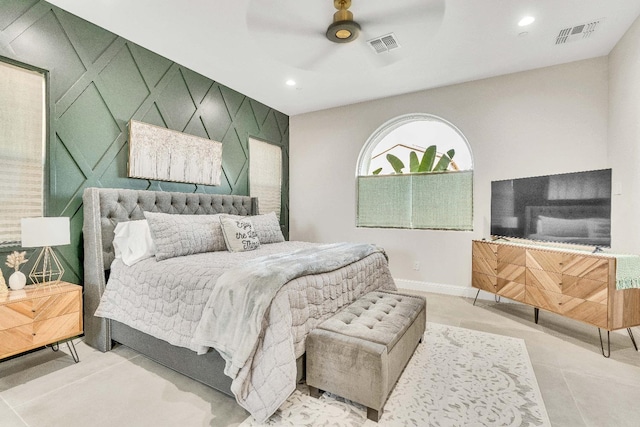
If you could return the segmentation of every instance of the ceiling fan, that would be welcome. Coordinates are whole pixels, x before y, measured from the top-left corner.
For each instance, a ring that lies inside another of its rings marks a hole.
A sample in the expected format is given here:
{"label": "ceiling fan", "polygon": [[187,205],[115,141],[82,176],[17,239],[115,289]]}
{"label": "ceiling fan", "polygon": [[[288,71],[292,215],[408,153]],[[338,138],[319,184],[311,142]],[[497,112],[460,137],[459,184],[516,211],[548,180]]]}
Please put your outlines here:
{"label": "ceiling fan", "polygon": [[[412,56],[415,51],[424,48],[437,32],[443,20],[446,0],[403,0],[401,4],[393,3],[388,0],[368,0],[356,1],[351,12],[352,0],[319,0],[308,2],[289,0],[250,0],[246,15],[247,29],[264,52],[286,64],[299,69],[338,74],[347,69],[364,72],[374,69],[382,68]],[[380,54],[373,43],[391,34],[402,48]],[[333,9],[333,20],[328,23],[328,12]],[[356,13],[357,21],[353,18]]]}
{"label": "ceiling fan", "polygon": [[326,32],[326,36],[330,41],[338,43],[347,43],[356,39],[360,32],[361,28],[359,24],[353,20],[353,13],[348,10],[351,5],[351,0],[334,0],[334,7],[338,10],[333,17],[333,23],[328,28]]}

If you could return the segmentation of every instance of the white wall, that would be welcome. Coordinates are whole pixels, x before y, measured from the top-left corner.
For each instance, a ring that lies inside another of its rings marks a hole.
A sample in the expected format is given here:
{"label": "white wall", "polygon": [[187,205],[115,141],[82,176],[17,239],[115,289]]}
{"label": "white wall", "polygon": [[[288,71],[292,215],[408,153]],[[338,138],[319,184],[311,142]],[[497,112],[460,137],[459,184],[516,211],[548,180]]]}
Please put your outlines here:
{"label": "white wall", "polygon": [[613,198],[612,209],[612,238],[620,252],[640,253],[640,89],[640,17],[634,23],[612,51],[609,56],[609,161],[613,171],[613,182],[621,184],[622,194]]}
{"label": "white wall", "polygon": [[[489,236],[490,198],[490,181],[495,180],[603,168],[607,167],[608,61],[606,57],[582,61],[430,90],[290,117],[290,239],[323,242],[348,241],[372,242],[384,247],[390,257],[390,267],[394,278],[409,281],[402,286],[426,289],[426,283],[454,285],[469,291],[471,270],[471,240]],[[359,229],[355,227],[355,171],[360,150],[372,132],[390,118],[413,112],[431,113],[449,120],[465,134],[472,148],[474,157],[474,232],[378,229]],[[414,262],[420,263],[420,271],[413,271]]]}

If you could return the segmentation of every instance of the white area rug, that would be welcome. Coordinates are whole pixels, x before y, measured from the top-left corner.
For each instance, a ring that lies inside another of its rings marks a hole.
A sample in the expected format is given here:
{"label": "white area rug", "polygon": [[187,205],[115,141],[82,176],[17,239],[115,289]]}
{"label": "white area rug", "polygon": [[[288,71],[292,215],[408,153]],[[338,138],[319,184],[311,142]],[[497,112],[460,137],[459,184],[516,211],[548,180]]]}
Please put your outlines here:
{"label": "white area rug", "polygon": [[[384,408],[383,416],[377,426],[551,426],[524,342],[519,339],[438,324],[428,323],[425,338],[416,351],[395,387]],[[310,397],[305,386],[300,386],[266,424],[259,424],[250,416],[240,427],[263,426],[375,426],[375,423],[366,419],[366,408],[328,393],[317,399]]]}

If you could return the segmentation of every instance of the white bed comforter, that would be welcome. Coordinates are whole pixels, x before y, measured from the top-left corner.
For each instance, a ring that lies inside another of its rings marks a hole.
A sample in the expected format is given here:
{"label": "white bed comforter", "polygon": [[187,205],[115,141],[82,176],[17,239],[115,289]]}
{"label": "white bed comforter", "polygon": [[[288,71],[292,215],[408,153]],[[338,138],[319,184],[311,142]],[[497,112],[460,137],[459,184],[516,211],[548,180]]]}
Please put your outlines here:
{"label": "white bed comforter", "polygon": [[[244,407],[259,421],[263,421],[273,413],[295,388],[296,370],[295,360],[304,353],[304,341],[309,331],[340,308],[366,293],[376,289],[396,289],[384,256],[381,252],[373,252],[362,259],[339,267],[333,266],[328,272],[301,276],[289,281],[276,292],[272,302],[265,311],[258,339],[244,364],[234,374],[231,388],[240,405]],[[209,348],[193,338],[202,317],[204,308],[220,276],[231,267],[241,265],[255,258],[318,246],[301,242],[285,242],[261,246],[257,251],[239,253],[217,252],[174,258],[160,262],[150,259],[128,267],[118,260],[112,264],[111,275],[96,315],[113,319],[169,342],[202,353]]]}

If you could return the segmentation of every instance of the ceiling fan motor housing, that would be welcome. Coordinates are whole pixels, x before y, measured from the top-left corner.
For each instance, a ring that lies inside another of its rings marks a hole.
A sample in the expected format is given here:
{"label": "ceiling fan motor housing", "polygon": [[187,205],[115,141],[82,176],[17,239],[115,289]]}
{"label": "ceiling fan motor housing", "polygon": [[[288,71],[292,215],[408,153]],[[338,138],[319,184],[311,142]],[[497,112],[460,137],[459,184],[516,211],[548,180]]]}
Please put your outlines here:
{"label": "ceiling fan motor housing", "polygon": [[351,4],[351,0],[334,0],[334,6],[338,9],[333,18],[333,23],[328,28],[326,34],[327,38],[332,41],[338,43],[346,43],[355,40],[358,36],[361,28],[359,24],[353,21],[353,14],[348,9]]}

